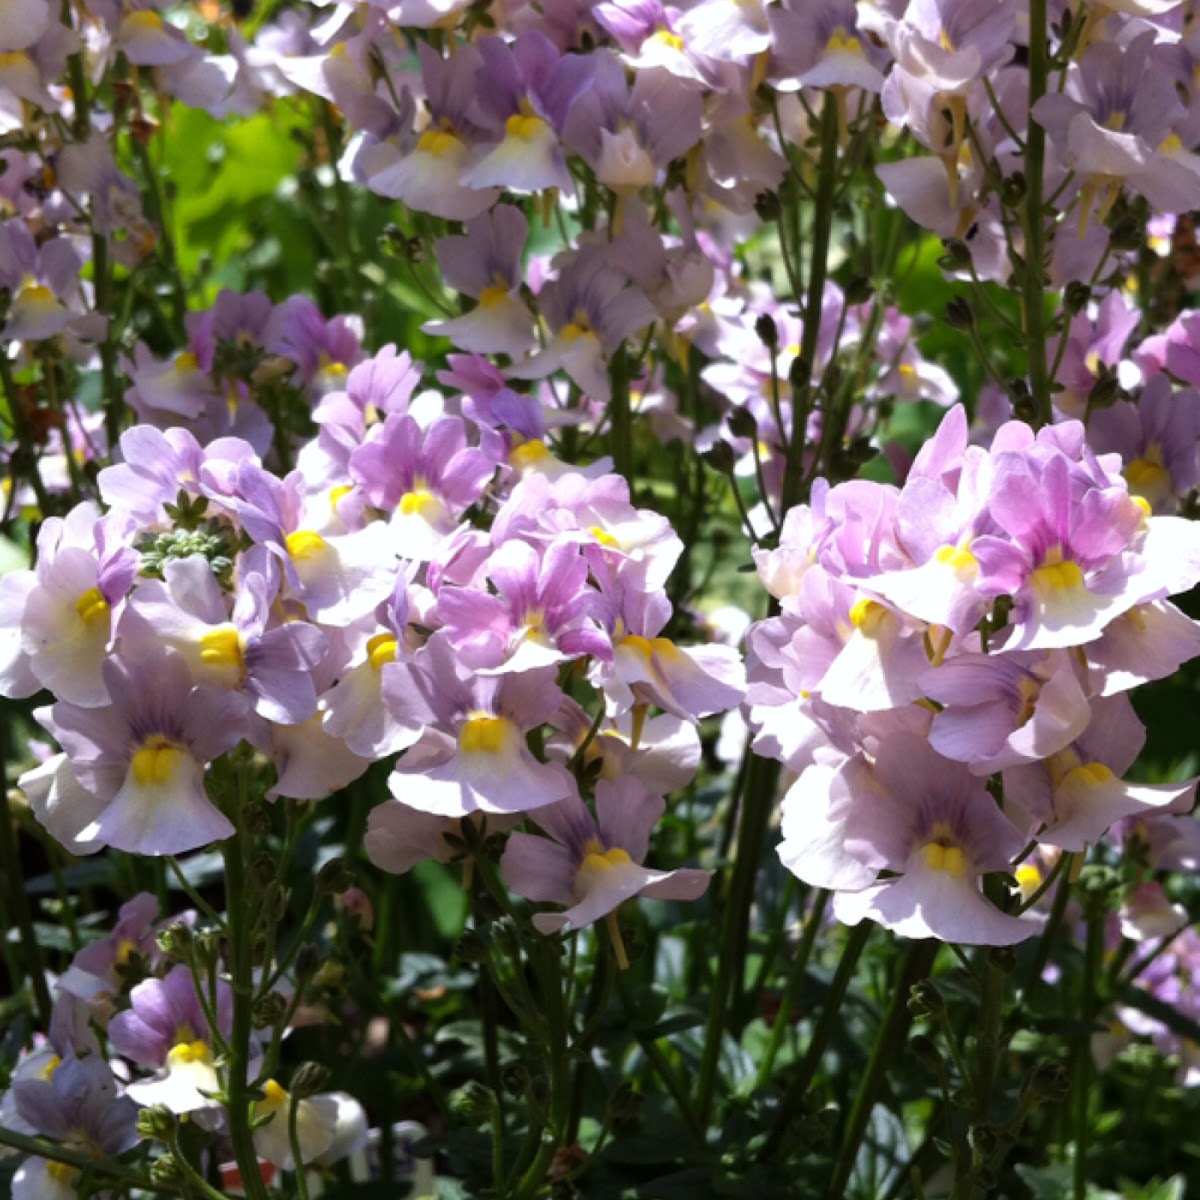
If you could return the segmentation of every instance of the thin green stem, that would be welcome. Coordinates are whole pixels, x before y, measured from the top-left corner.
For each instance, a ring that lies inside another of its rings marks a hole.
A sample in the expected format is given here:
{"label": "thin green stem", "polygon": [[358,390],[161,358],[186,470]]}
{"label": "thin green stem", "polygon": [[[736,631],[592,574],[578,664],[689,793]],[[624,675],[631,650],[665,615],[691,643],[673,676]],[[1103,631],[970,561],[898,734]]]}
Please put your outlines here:
{"label": "thin green stem", "polygon": [[7,345],[0,342],[0,383],[9,411],[15,437],[21,452],[22,466],[21,473],[30,484],[36,497],[39,510],[44,517],[52,512],[49,496],[40,474],[37,452],[29,422],[16,387],[7,353]]}
{"label": "thin green stem", "polygon": [[289,1093],[289,1098],[287,1119],[289,1143],[292,1155],[298,1200],[309,1200],[309,1193],[301,1146],[298,1131],[298,1117],[299,1101],[293,1093]]}
{"label": "thin green stem", "polygon": [[609,369],[611,388],[611,398],[609,406],[610,426],[610,444],[615,472],[632,483],[633,475],[632,417],[630,403],[629,363],[626,349],[623,343],[610,360]]}
{"label": "thin green stem", "polygon": [[871,1053],[863,1079],[853,1104],[842,1143],[826,1193],[828,1200],[842,1200],[871,1114],[888,1070],[902,1043],[912,1019],[908,1004],[910,988],[929,974],[940,946],[935,940],[925,939],[915,943],[909,951]]}
{"label": "thin green stem", "polygon": [[[1040,426],[1051,423],[1053,413],[1048,374],[1044,301],[1045,218],[1044,203],[1045,131],[1031,115],[1028,124],[1025,151],[1026,192],[1024,209],[1025,245],[1023,284],[1024,325],[1029,377],[1036,424]],[[1030,0],[1029,17],[1029,33],[1028,104],[1030,113],[1047,90],[1048,66],[1048,27],[1047,0]]]}
{"label": "thin green stem", "polygon": [[[804,305],[803,326],[798,369],[800,377],[794,382],[794,397],[807,412],[821,325],[821,317],[828,265],[827,261],[832,231],[838,168],[838,123],[837,100],[832,92],[827,92],[824,99],[819,128],[820,136],[817,189],[810,250],[808,287]],[[804,473],[803,465],[806,431],[805,424],[794,410],[780,508],[781,517],[802,498]],[[824,412],[822,428],[823,458],[827,455],[834,432],[830,413]]]}
{"label": "thin green stem", "polygon": [[[226,1071],[226,1086],[229,1133],[240,1175],[249,1200],[267,1200],[267,1192],[260,1175],[250,1122],[249,1049],[255,991],[253,977],[253,948],[249,923],[239,918],[247,911],[247,901],[242,838],[240,832],[223,844],[230,948],[231,985],[233,1000],[232,1027]],[[241,785],[244,768],[235,765]]]}
{"label": "thin green stem", "polygon": [[90,1171],[96,1175],[131,1188],[135,1188],[161,1195],[173,1196],[178,1195],[178,1189],[157,1184],[141,1173],[109,1160],[97,1159],[87,1153],[68,1149],[47,1138],[28,1136],[0,1126],[0,1144],[34,1157],[71,1166],[83,1171]]}
{"label": "thin green stem", "polygon": [[1082,1027],[1077,1045],[1073,1077],[1074,1157],[1073,1200],[1085,1200],[1088,1194],[1086,1161],[1090,1130],[1089,1103],[1092,1071],[1091,1032],[1097,1009],[1097,987],[1101,972],[1104,932],[1104,913],[1088,905],[1084,971],[1081,979],[1079,1004]]}
{"label": "thin green stem", "polygon": [[771,1032],[769,1044],[760,1063],[756,1078],[756,1087],[762,1089],[768,1082],[790,1021],[796,995],[806,972],[809,959],[830,895],[829,891],[820,888],[816,893],[801,939]]}
{"label": "thin green stem", "polygon": [[750,761],[745,774],[740,828],[722,929],[717,974],[713,989],[697,1083],[695,1108],[701,1124],[706,1126],[711,1109],[726,1018],[731,997],[739,998],[744,984],[744,965],[748,936],[748,924],[763,843],[775,795],[779,772],[779,763],[755,756]]}
{"label": "thin green stem", "polygon": [[870,921],[864,921],[850,930],[818,1021],[806,1050],[805,1056],[780,1105],[776,1122],[764,1145],[763,1157],[770,1160],[782,1140],[793,1114],[797,1112],[807,1092],[831,1037],[839,1022],[841,1005],[858,962],[874,927]]}

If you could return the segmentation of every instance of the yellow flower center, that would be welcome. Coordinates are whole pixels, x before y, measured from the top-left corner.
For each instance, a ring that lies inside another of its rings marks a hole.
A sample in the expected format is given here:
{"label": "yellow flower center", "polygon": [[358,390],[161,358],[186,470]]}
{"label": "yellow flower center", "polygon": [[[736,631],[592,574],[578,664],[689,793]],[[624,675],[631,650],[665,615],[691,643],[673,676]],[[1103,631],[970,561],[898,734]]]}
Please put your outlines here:
{"label": "yellow flower center", "polygon": [[861,43],[858,38],[847,33],[845,29],[839,26],[833,32],[827,41],[825,49],[827,53],[863,53]]}
{"label": "yellow flower center", "polygon": [[64,1186],[73,1188],[74,1181],[80,1175],[80,1170],[68,1164],[55,1161],[46,1161],[46,1174],[56,1182]]}
{"label": "yellow flower center", "polygon": [[618,866],[629,864],[632,860],[627,851],[620,847],[605,848],[598,838],[593,837],[586,843],[584,856],[576,874],[576,887],[579,892],[585,892],[596,876],[601,875]]}
{"label": "yellow flower center", "polygon": [[161,786],[170,783],[185,757],[187,752],[160,735],[151,735],[134,754],[131,761],[131,769],[135,782],[141,786]]}
{"label": "yellow flower center", "polygon": [[679,652],[670,639],[659,637],[649,639],[639,635],[626,635],[621,642],[621,646],[635,650],[648,660],[655,654],[665,658],[675,657]]}
{"label": "yellow flower center", "polygon": [[426,487],[420,486],[402,496],[399,507],[401,513],[405,515],[418,515],[428,518],[438,506],[438,500]]}
{"label": "yellow flower center", "polygon": [[159,31],[163,25],[163,20],[159,13],[152,10],[140,10],[128,14],[124,19],[123,23],[131,32],[150,33]]}
{"label": "yellow flower center", "polygon": [[212,1060],[211,1048],[202,1040],[191,1040],[177,1042],[169,1052],[167,1058],[167,1067],[172,1069],[181,1065],[196,1063],[210,1064]]}
{"label": "yellow flower center", "polygon": [[102,622],[107,623],[110,611],[110,607],[98,588],[94,587],[80,595],[76,602],[75,607],[77,613],[87,627],[92,627]]}
{"label": "yellow flower center", "polygon": [[923,856],[925,864],[929,869],[945,871],[955,877],[961,877],[965,870],[965,860],[962,850],[955,846],[946,845],[935,841],[926,844],[923,848]]}
{"label": "yellow flower center", "polygon": [[599,526],[593,525],[588,530],[600,545],[610,549],[615,548],[619,549],[618,539]]}
{"label": "yellow flower center", "polygon": [[459,747],[464,752],[498,754],[504,750],[512,723],[505,718],[481,713],[471,715],[461,728],[459,735]]}
{"label": "yellow flower center", "polygon": [[234,625],[229,624],[218,627],[203,634],[200,639],[200,659],[205,665],[213,667],[233,667],[240,670],[244,665],[243,651],[241,634]]}
{"label": "yellow flower center", "polygon": [[493,307],[507,300],[509,296],[509,289],[502,285],[496,284],[484,288],[479,297],[480,307]]}
{"label": "yellow flower center", "polygon": [[372,668],[377,671],[381,670],[384,665],[395,661],[397,653],[397,639],[390,633],[382,633],[374,636],[367,642],[367,652],[368,660]]}
{"label": "yellow flower center", "polygon": [[515,447],[509,452],[509,464],[521,470],[550,457],[550,451],[541,440],[529,440]]}
{"label": "yellow flower center", "polygon": [[353,491],[353,485],[345,484],[332,488],[329,495],[330,505],[331,509],[335,511],[340,500]]}
{"label": "yellow flower center", "polygon": [[852,626],[868,637],[875,635],[881,623],[888,613],[887,608],[878,602],[863,596],[852,605],[849,614],[849,618]]}
{"label": "yellow flower center", "polygon": [[326,549],[327,544],[321,535],[311,530],[297,530],[287,535],[285,539],[285,546],[289,555],[294,559],[302,561],[316,557]]}
{"label": "yellow flower center", "polygon": [[972,577],[978,572],[978,561],[968,548],[958,546],[946,545],[939,548],[935,553],[934,558],[940,563],[950,566],[960,579]]}
{"label": "yellow flower center", "polygon": [[547,128],[546,123],[538,116],[515,113],[506,120],[506,136],[529,142],[542,135]]}
{"label": "yellow flower center", "polygon": [[452,154],[462,149],[462,143],[451,133],[442,130],[430,129],[422,133],[417,144],[417,149],[437,158]]}
{"label": "yellow flower center", "polygon": [[182,373],[191,373],[197,371],[199,367],[197,356],[192,351],[186,351],[177,355],[174,360],[173,364],[176,371]]}

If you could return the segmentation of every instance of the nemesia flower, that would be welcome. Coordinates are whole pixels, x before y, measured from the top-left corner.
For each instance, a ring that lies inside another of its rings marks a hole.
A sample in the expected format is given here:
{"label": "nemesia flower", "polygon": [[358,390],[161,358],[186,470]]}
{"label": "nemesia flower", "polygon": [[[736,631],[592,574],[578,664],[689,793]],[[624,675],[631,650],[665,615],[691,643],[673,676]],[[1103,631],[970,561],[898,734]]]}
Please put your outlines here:
{"label": "nemesia flower", "polygon": [[846,852],[865,866],[897,872],[894,877],[861,890],[836,892],[833,909],[840,920],[853,925],[866,916],[905,937],[931,937],[968,944],[1011,945],[1035,934],[1037,923],[1001,913],[980,892],[980,877],[987,872],[1007,871],[1025,842],[1022,834],[996,805],[980,781],[936,754],[922,738],[897,733],[881,742],[868,775],[852,785],[852,801],[844,813]]}
{"label": "nemesia flower", "polygon": [[[129,1098],[119,1095],[117,1083],[108,1065],[98,1053],[79,1058],[70,1053],[45,1079],[14,1080],[13,1091],[18,1114],[39,1134],[100,1161],[109,1161],[136,1146],[140,1139],[135,1127],[136,1107]],[[74,1200],[79,1169],[37,1158],[25,1158],[13,1178],[13,1200]]]}
{"label": "nemesia flower", "polygon": [[551,542],[541,553],[528,543],[517,540],[504,542],[490,557],[485,571],[496,592],[446,587],[438,592],[437,609],[444,635],[465,662],[484,673],[521,671],[553,665],[583,655],[611,658],[611,642],[597,620],[601,610],[601,597],[587,585],[589,566],[576,541]]}
{"label": "nemesia flower", "polygon": [[421,737],[399,760],[388,782],[391,793],[416,809],[448,817],[461,817],[477,811],[503,814],[527,811],[574,794],[574,780],[561,765],[538,762],[526,743],[527,732],[553,718],[563,696],[554,682],[554,668],[541,668],[520,673],[480,676],[459,659],[444,634],[436,633],[411,660],[386,666],[382,692],[386,703],[400,722],[425,726]]}
{"label": "nemesia flower", "polygon": [[1013,813],[1025,813],[1030,824],[1045,823],[1036,831],[1039,842],[1077,853],[1098,841],[1108,828],[1119,819],[1191,810],[1198,779],[1158,785],[1131,783],[1122,778],[1134,762],[1144,742],[1146,733],[1124,694],[1093,700],[1091,723],[1073,742],[1039,762],[1007,768],[1003,775],[1006,803]]}
{"label": "nemesia flower", "polygon": [[129,525],[119,516],[101,517],[95,505],[84,501],[63,518],[48,517],[38,532],[38,562],[34,571],[10,573],[0,585],[0,621],[8,634],[0,685],[13,689],[4,694],[26,696],[45,686],[65,701],[86,706],[102,706],[108,698],[102,672],[112,634],[112,612],[125,596],[138,569],[138,556],[127,544]]}
{"label": "nemesia flower", "polygon": [[[299,1147],[301,1163],[311,1163],[318,1159],[327,1162],[352,1154],[366,1138],[366,1117],[360,1104],[346,1093],[326,1093],[298,1099],[272,1078],[261,1085],[265,1097],[255,1103],[254,1145],[259,1156],[282,1170],[293,1171],[297,1166],[290,1133],[291,1109],[295,1108],[296,1141]],[[266,1118],[262,1124],[257,1123],[260,1118]]]}
{"label": "nemesia flower", "polygon": [[209,801],[204,788],[204,766],[238,743],[242,736],[237,699],[218,687],[194,687],[184,659],[172,650],[161,650],[154,655],[131,661],[116,656],[106,659],[102,674],[111,702],[103,708],[83,708],[62,700],[34,716],[62,745],[79,784],[105,803],[94,820],[75,835],[79,843],[100,842],[128,852],[154,855],[177,854],[233,835],[233,824]]}
{"label": "nemesia flower", "polygon": [[483,451],[467,445],[466,427],[461,419],[448,416],[437,419],[423,430],[411,414],[393,414],[370,434],[350,458],[349,473],[373,505],[390,514],[389,531],[395,552],[409,559],[426,561],[434,555],[443,537],[453,530],[466,509],[480,498],[496,467]]}
{"label": "nemesia flower", "polygon": [[[695,900],[706,890],[712,873],[690,868],[661,873],[641,865],[648,851],[650,832],[665,810],[665,800],[648,792],[635,780],[627,778],[613,782],[601,781],[596,786],[596,818],[576,796],[539,810],[533,819],[551,840],[520,833],[510,835],[501,863],[502,876],[512,889],[529,900],[569,905],[564,913],[536,913],[531,920],[542,933],[581,928],[606,916],[611,918],[621,903],[639,894],[661,899]],[[621,968],[628,966],[618,932],[613,940]]]}
{"label": "nemesia flower", "polygon": [[135,1064],[160,1071],[154,1079],[137,1081],[128,1085],[127,1095],[144,1107],[161,1104],[179,1115],[219,1106],[220,1079],[214,1063],[232,1029],[233,992],[227,983],[218,980],[214,1008],[219,1029],[212,1029],[196,991],[196,984],[189,966],[178,964],[163,979],[151,978],[136,985],[130,993],[131,1007],[115,1015],[109,1023],[108,1034],[112,1049]]}
{"label": "nemesia flower", "polygon": [[316,697],[310,673],[326,654],[326,639],[318,629],[298,621],[269,627],[269,610],[277,590],[278,568],[271,579],[249,571],[240,578],[232,613],[207,561],[198,555],[164,564],[162,583],[151,579],[141,583],[124,610],[119,627],[123,648],[136,654],[139,647],[168,646],[186,657],[194,681],[244,693],[249,706],[269,720],[291,725],[308,719],[316,711]]}
{"label": "nemesia flower", "polygon": [[438,239],[434,250],[446,285],[480,301],[473,311],[457,318],[425,322],[423,331],[447,336],[459,348],[482,354],[507,354],[515,358],[535,345],[532,316],[516,292],[521,283],[521,256],[529,228],[525,217],[515,206],[502,204],[467,224],[466,236]]}

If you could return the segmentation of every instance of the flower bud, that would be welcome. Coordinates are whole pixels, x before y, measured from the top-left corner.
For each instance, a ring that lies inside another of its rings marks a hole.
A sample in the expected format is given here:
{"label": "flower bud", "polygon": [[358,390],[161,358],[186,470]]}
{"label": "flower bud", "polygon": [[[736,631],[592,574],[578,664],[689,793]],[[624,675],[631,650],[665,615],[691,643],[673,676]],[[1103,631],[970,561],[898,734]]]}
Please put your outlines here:
{"label": "flower bud", "polygon": [[321,1092],[328,1084],[331,1074],[329,1068],[317,1062],[305,1061],[297,1069],[293,1076],[290,1091],[297,1100],[306,1099]]}
{"label": "flower bud", "polygon": [[737,437],[752,439],[756,438],[758,425],[756,419],[748,409],[735,405],[728,414],[728,423],[730,431]]}
{"label": "flower bud", "polygon": [[493,1093],[485,1085],[478,1081],[469,1081],[450,1096],[450,1113],[464,1124],[478,1124],[490,1118],[495,1100]]}
{"label": "flower bud", "polygon": [[194,938],[193,929],[183,921],[176,921],[164,929],[160,930],[156,936],[156,942],[159,948],[163,953],[179,959],[185,959],[191,954]]}
{"label": "flower bud", "polygon": [[316,880],[317,893],[340,894],[348,890],[354,884],[354,878],[352,870],[345,860],[339,857],[331,859],[322,866],[318,872]]}
{"label": "flower bud", "polygon": [[975,327],[975,317],[971,306],[967,300],[959,295],[949,300],[945,310],[945,321],[950,327],[961,330],[969,330]]}
{"label": "flower bud", "polygon": [[935,984],[927,979],[913,985],[910,991],[909,1009],[915,1018],[942,1019],[946,1013],[945,1001]]}
{"label": "flower bud", "polygon": [[136,1128],[139,1135],[144,1138],[161,1141],[167,1141],[173,1136],[177,1127],[177,1116],[166,1106],[159,1104],[141,1110],[136,1117]]}
{"label": "flower bud", "polygon": [[151,1163],[149,1172],[151,1181],[158,1185],[169,1187],[176,1185],[183,1180],[183,1172],[173,1154],[165,1153]]}
{"label": "flower bud", "polygon": [[759,339],[768,349],[773,350],[778,346],[778,332],[775,320],[769,313],[762,313],[755,319],[755,332]]}
{"label": "flower bud", "polygon": [[272,991],[258,998],[253,1006],[252,1021],[254,1028],[261,1030],[275,1027],[284,1017],[288,1008],[288,1001],[282,994]]}

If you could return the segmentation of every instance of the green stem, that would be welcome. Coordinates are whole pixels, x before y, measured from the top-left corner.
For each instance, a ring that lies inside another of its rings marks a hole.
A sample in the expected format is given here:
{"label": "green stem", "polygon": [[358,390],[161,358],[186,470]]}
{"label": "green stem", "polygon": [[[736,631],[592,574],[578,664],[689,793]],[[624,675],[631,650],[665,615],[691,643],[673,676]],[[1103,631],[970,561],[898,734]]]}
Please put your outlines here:
{"label": "green stem", "polygon": [[249,923],[241,918],[247,908],[242,836],[237,834],[223,845],[227,906],[229,917],[231,985],[233,997],[232,1029],[229,1045],[226,1088],[230,1138],[248,1200],[267,1200],[267,1192],[261,1177],[250,1122],[250,1092],[248,1072],[254,990],[251,937]]}
{"label": "green stem", "polygon": [[931,938],[915,942],[909,951],[870,1056],[864,1077],[854,1101],[843,1140],[826,1193],[828,1200],[840,1200],[844,1196],[871,1113],[883,1084],[886,1072],[897,1052],[912,1021],[908,1003],[911,986],[928,976],[941,944]]}
{"label": "green stem", "polygon": [[816,893],[812,909],[808,918],[771,1032],[769,1044],[758,1069],[755,1086],[760,1089],[766,1086],[789,1024],[796,994],[807,970],[808,963],[830,894],[827,890],[819,889]]}
{"label": "green stem", "polygon": [[713,988],[697,1084],[695,1110],[702,1126],[707,1126],[714,1091],[726,1017],[731,995],[735,998],[735,1008],[744,984],[744,963],[748,937],[748,924],[763,843],[774,800],[779,771],[779,763],[755,756],[750,761],[745,776],[740,828],[722,930],[717,975]]}
{"label": "green stem", "polygon": [[[811,241],[808,288],[805,301],[799,367],[800,377],[795,381],[792,425],[780,507],[781,519],[791,507],[802,500],[804,474],[803,463],[806,429],[795,408],[797,404],[808,412],[808,402],[819,338],[829,250],[832,230],[838,166],[837,146],[838,132],[837,100],[832,92],[826,92],[820,122],[819,171]],[[825,412],[822,426],[822,450],[827,452],[829,448],[825,443],[833,436],[831,414]]]}
{"label": "green stem", "polygon": [[846,942],[820,1016],[798,1071],[780,1105],[776,1122],[763,1148],[763,1156],[769,1159],[777,1149],[783,1138],[793,1114],[797,1112],[806,1094],[830,1039],[839,1022],[841,1005],[859,959],[874,927],[870,921],[864,921],[851,929]]}
{"label": "green stem", "polygon": [[22,471],[34,491],[39,510],[44,517],[52,512],[48,494],[40,475],[37,453],[31,429],[17,391],[7,353],[7,345],[0,342],[0,383],[9,411],[15,437],[22,454]]}
{"label": "green stem", "polygon": [[157,1184],[141,1173],[111,1161],[93,1158],[90,1154],[68,1149],[46,1138],[29,1136],[0,1127],[0,1144],[34,1157],[71,1166],[127,1186],[161,1195],[174,1196],[178,1194],[178,1189]]}
{"label": "green stem", "polygon": [[298,1114],[299,1102],[294,1093],[289,1093],[288,1115],[287,1119],[289,1144],[291,1149],[298,1196],[299,1200],[309,1200],[309,1193],[301,1146],[298,1131]]}
{"label": "green stem", "polygon": [[[8,796],[7,764],[9,760],[9,724],[7,716],[0,718],[0,865],[3,869],[3,876],[8,882],[12,908],[19,929],[26,974],[31,984],[42,1029],[49,1030],[52,1007],[39,945],[26,892],[24,886],[14,822]],[[14,989],[18,981],[13,979]]]}
{"label": "green stem", "polygon": [[629,361],[626,349],[623,343],[612,357],[609,367],[612,394],[609,407],[610,421],[610,442],[615,472],[623,477],[632,484],[633,475],[632,418],[630,403]]}
{"label": "green stem", "polygon": [[[1025,151],[1026,190],[1024,215],[1025,233],[1025,260],[1023,276],[1023,303],[1028,371],[1036,424],[1040,426],[1051,423],[1053,414],[1047,367],[1044,291],[1045,225],[1043,206],[1044,201],[1045,131],[1031,115],[1029,119]],[[1047,0],[1030,0],[1029,19],[1029,80],[1028,103],[1030,114],[1037,101],[1047,92],[1048,66],[1048,27]]]}
{"label": "green stem", "polygon": [[1100,975],[1103,950],[1104,926],[1104,914],[1093,907],[1087,912],[1087,928],[1084,971],[1080,983],[1080,1011],[1082,1028],[1076,1052],[1076,1062],[1074,1074],[1074,1200],[1085,1200],[1088,1194],[1086,1160],[1090,1129],[1089,1122],[1089,1099],[1092,1070],[1091,1047],[1091,1030],[1097,1010],[1096,991]]}

